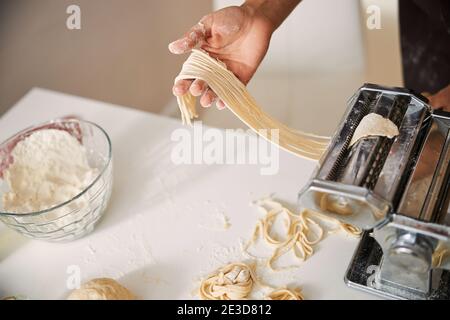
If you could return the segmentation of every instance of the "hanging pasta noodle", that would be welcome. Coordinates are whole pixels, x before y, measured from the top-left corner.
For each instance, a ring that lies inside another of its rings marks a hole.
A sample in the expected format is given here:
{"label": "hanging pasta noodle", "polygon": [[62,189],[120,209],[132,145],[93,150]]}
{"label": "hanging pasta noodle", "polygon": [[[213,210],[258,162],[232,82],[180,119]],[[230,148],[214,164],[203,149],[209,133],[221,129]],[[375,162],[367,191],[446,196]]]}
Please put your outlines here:
{"label": "hanging pasta noodle", "polygon": [[[200,50],[194,49],[189,57],[183,65],[182,69],[175,81],[186,79],[200,79],[206,82],[209,86],[234,114],[249,127],[264,138],[272,142],[276,142],[271,133],[271,129],[279,130],[278,143],[280,147],[299,156],[310,159],[318,160],[326,149],[329,143],[330,138],[311,134],[292,129],[272,118],[261,109],[255,100],[249,93],[246,88],[232,72],[228,70],[223,63],[211,57],[205,52]],[[178,103],[181,113],[183,123],[191,124],[191,120],[198,117],[196,110],[196,98],[189,93],[177,98]]]}
{"label": "hanging pasta noodle", "polygon": [[240,300],[248,298],[253,288],[253,286],[257,281],[254,270],[254,267],[243,263],[231,263],[217,270],[211,275],[202,281],[200,286],[199,293],[201,299],[206,300]]}
{"label": "hanging pasta noodle", "polygon": [[439,244],[434,253],[432,256],[432,266],[436,268],[438,268],[442,266],[442,263],[445,258],[445,257],[450,255],[450,251],[445,247],[440,244]]}
{"label": "hanging pasta noodle", "polygon": [[[293,213],[278,202],[266,198],[255,203],[264,213],[264,217],[257,223],[251,239],[244,247],[244,252],[248,253],[248,249],[252,246],[259,237],[263,238],[267,244],[275,246],[274,250],[267,262],[269,268],[273,270],[279,270],[279,268],[275,268],[274,264],[279,258],[287,253],[292,251],[297,259],[304,261],[314,254],[314,245],[318,244],[324,237],[324,228],[318,222],[331,224],[335,227],[328,230],[328,234],[341,230],[353,236],[361,236],[361,230],[354,226],[340,221],[340,220],[309,210],[303,210],[297,215]],[[272,231],[276,218],[284,218],[284,223],[286,231],[283,239],[279,239],[275,238]]]}
{"label": "hanging pasta noodle", "polygon": [[304,298],[300,290],[298,289],[290,289],[284,288],[286,289],[278,289],[272,292],[268,295],[266,299],[271,300],[304,300]]}

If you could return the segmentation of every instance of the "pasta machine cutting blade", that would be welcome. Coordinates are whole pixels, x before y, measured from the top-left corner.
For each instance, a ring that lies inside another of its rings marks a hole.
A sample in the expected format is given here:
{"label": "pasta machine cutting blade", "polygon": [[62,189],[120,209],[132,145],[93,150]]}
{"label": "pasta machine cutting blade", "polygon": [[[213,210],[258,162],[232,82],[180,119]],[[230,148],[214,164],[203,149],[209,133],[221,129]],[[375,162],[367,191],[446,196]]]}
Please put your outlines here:
{"label": "pasta machine cutting blade", "polygon": [[[449,207],[450,191],[450,113],[430,109],[426,98],[403,88],[390,88],[366,83],[349,101],[347,110],[327,150],[322,157],[312,178],[299,195],[300,207],[325,213],[360,227],[365,231],[346,273],[345,280],[348,285],[386,297],[404,299],[450,299],[450,211]],[[363,138],[350,147],[350,141],[362,118],[370,113],[376,113],[391,120],[399,129],[399,135],[392,139],[380,136]]]}

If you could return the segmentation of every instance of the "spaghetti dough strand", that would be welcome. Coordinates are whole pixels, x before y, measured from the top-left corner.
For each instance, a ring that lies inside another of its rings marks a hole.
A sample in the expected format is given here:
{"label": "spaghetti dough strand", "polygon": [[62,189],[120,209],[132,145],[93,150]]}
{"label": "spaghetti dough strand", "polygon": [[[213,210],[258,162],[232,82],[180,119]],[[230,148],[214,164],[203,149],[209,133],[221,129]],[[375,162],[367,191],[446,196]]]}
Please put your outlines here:
{"label": "spaghetti dough strand", "polygon": [[436,268],[442,267],[441,266],[443,261],[446,256],[450,255],[450,251],[447,248],[443,247],[440,243],[436,249],[433,255],[432,256],[432,265]]}
{"label": "spaghetti dough strand", "polygon": [[267,297],[268,300],[304,300],[304,298],[300,290],[298,289],[289,289],[286,288],[282,289],[278,289],[270,293]]}
{"label": "spaghetti dough strand", "polygon": [[[249,93],[246,88],[232,72],[228,70],[223,63],[211,57],[205,52],[200,50],[194,49],[189,57],[183,65],[182,69],[175,81],[186,79],[199,79],[205,81],[209,86],[235,115],[249,127],[262,137],[274,143],[271,133],[272,128],[279,131],[278,143],[280,147],[301,157],[318,160],[326,149],[330,140],[329,138],[299,131],[290,128],[266,114],[258,105],[254,98]],[[176,98],[180,109],[183,123],[191,124],[192,119],[198,117],[196,110],[196,98],[189,93]]]}
{"label": "spaghetti dough strand", "polygon": [[201,282],[199,293],[201,300],[240,300],[248,298],[253,288],[254,283],[256,283],[257,279],[254,271],[254,267],[243,263],[231,263],[217,270],[212,274]]}
{"label": "spaghetti dough strand", "polygon": [[[295,214],[281,204],[272,199],[268,198],[255,202],[259,209],[264,213],[264,217],[260,219],[255,227],[252,237],[248,243],[244,246],[244,251],[248,253],[248,250],[257,240],[260,237],[268,244],[275,247],[267,262],[268,267],[273,270],[279,270],[287,268],[275,268],[274,264],[279,258],[292,251],[295,257],[301,261],[305,261],[314,254],[314,246],[324,239],[325,229],[319,222],[333,225],[333,229],[327,228],[329,233],[335,232],[340,230],[352,236],[359,237],[362,231],[359,228],[323,214],[309,210],[303,210],[299,214]],[[283,240],[276,239],[273,235],[274,221],[280,217],[284,218],[284,223],[286,230]]]}

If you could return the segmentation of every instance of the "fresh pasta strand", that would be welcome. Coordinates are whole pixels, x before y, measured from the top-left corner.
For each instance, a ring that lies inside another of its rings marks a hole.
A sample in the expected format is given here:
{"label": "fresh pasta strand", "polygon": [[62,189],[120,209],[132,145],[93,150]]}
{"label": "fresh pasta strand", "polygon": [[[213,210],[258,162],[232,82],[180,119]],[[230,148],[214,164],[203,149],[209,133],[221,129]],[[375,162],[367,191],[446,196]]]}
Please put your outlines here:
{"label": "fresh pasta strand", "polygon": [[299,289],[295,289],[281,288],[283,289],[279,289],[275,290],[269,294],[266,298],[268,300],[304,300],[304,298],[300,290]]}
{"label": "fresh pasta strand", "polygon": [[450,255],[450,251],[446,248],[440,245],[439,244],[432,256],[432,265],[436,268],[442,267],[441,266],[443,261],[446,256]]}
{"label": "fresh pasta strand", "polygon": [[240,300],[248,298],[248,297],[252,290],[254,285],[257,281],[253,266],[248,265],[244,263],[231,263],[217,270],[212,274],[201,282],[199,292],[200,298],[203,300]]}
{"label": "fresh pasta strand", "polygon": [[[209,86],[235,115],[244,123],[258,134],[269,141],[274,142],[271,135],[271,129],[279,130],[278,144],[282,148],[298,156],[314,160],[318,160],[324,152],[329,144],[330,138],[307,133],[292,129],[271,117],[262,110],[246,88],[233,73],[226,68],[225,64],[211,57],[205,51],[194,49],[184,64],[180,73],[176,78],[175,81],[186,79],[200,79],[206,82]],[[196,98],[189,93],[176,98],[180,109],[183,123],[191,124],[191,120],[198,117],[196,110]]]}
{"label": "fresh pasta strand", "polygon": [[[359,228],[323,214],[309,210],[303,210],[298,215],[285,208],[282,204],[271,199],[266,198],[255,203],[264,214],[264,218],[260,219],[255,227],[252,237],[248,243],[244,246],[243,250],[251,256],[248,252],[249,249],[256,241],[260,237],[268,244],[275,247],[267,262],[269,268],[276,271],[287,268],[275,268],[274,264],[280,257],[292,251],[297,259],[303,262],[313,255],[314,251],[314,246],[322,240],[325,234],[324,227],[319,224],[319,221],[328,223],[334,225],[334,229],[328,230],[329,234],[340,230],[352,236],[359,237],[362,231]],[[284,218],[284,223],[286,231],[283,239],[276,239],[272,234],[272,229],[275,219],[280,217]]]}
{"label": "fresh pasta strand", "polygon": [[329,233],[333,233],[339,231],[343,231],[349,235],[353,236],[358,237],[362,234],[362,230],[359,228],[353,225],[344,222],[336,218],[323,214],[322,213],[310,210],[304,210],[301,214],[309,216],[313,219],[315,218],[321,221],[327,222],[336,226],[336,228],[328,231]]}
{"label": "fresh pasta strand", "polygon": [[265,299],[270,300],[305,300],[299,288],[290,289],[288,288],[276,288],[260,283],[257,279],[255,271],[255,267],[256,266],[238,262],[236,263],[231,263],[223,267],[218,269],[201,282],[199,293],[201,300],[237,300],[248,299],[255,285],[257,284],[270,290],[270,293],[265,296]]}

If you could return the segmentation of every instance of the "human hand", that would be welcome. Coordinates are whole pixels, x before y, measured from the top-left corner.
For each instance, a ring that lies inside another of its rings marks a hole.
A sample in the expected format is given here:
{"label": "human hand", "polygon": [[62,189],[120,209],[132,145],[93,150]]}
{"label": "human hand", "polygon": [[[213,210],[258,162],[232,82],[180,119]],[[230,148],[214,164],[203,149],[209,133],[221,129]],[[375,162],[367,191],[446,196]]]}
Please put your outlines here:
{"label": "human hand", "polygon": [[[195,47],[199,47],[209,53],[209,55],[220,60],[226,64],[228,69],[233,72],[242,83],[247,84],[256,71],[267,51],[274,28],[265,15],[249,5],[245,4],[239,7],[235,6],[222,9],[205,16],[183,37],[169,44],[169,51],[174,54],[182,54],[188,52]],[[202,96],[199,103],[204,107],[210,107],[217,98],[216,94],[209,88],[205,82],[199,79],[181,80],[175,83],[173,90],[174,95],[181,96],[189,92],[194,96]],[[225,104],[221,101],[217,101],[217,109],[225,109]]]}
{"label": "human hand", "polygon": [[428,97],[429,101],[429,104],[434,108],[441,108],[446,111],[450,113],[450,85],[447,86],[435,94]]}

